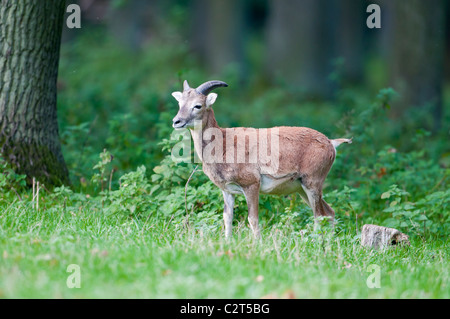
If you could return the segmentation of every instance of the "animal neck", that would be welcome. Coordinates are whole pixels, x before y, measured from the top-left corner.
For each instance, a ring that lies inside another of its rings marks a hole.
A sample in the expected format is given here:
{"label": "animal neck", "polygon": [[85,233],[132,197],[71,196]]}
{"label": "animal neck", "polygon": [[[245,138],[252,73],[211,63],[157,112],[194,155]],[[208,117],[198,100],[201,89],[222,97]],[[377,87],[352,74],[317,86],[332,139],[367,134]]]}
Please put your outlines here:
{"label": "animal neck", "polygon": [[204,141],[203,136],[204,132],[209,129],[220,129],[215,118],[214,111],[210,107],[206,112],[202,120],[202,125],[198,127],[194,127],[193,129],[190,129],[194,144],[195,150],[200,160],[203,162],[203,150],[207,143]]}

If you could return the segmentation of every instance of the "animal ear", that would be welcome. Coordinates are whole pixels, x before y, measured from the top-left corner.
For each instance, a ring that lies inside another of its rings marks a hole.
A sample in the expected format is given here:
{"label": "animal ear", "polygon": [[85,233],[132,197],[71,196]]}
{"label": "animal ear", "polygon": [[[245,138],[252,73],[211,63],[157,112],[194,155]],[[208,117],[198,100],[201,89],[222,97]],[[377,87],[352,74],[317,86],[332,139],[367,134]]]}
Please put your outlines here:
{"label": "animal ear", "polygon": [[206,101],[206,107],[209,107],[214,104],[216,100],[218,95],[215,93],[211,93],[207,96]]}
{"label": "animal ear", "polygon": [[172,95],[178,102],[180,101],[182,97],[182,93],[180,92],[173,92]]}

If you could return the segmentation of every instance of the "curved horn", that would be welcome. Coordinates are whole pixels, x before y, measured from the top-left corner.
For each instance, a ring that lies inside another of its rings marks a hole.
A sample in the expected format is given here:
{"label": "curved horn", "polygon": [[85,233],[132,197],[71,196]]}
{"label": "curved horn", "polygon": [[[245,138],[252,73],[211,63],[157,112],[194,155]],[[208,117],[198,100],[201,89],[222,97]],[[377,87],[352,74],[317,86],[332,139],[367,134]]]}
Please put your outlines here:
{"label": "curved horn", "polygon": [[203,84],[196,88],[196,92],[200,94],[207,95],[214,89],[218,87],[228,87],[228,84],[224,82],[220,81],[210,81],[203,83]]}
{"label": "curved horn", "polygon": [[183,84],[183,90],[186,91],[190,89],[190,87],[186,79]]}

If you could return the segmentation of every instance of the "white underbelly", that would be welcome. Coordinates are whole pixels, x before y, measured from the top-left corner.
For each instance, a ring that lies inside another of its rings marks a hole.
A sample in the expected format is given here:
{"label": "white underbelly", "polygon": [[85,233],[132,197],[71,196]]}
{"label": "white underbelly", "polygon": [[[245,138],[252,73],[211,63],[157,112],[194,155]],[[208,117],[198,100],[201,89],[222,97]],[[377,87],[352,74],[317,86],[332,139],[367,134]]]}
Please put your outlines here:
{"label": "white underbelly", "polygon": [[268,194],[285,195],[300,191],[302,189],[300,180],[291,175],[276,178],[272,176],[266,175],[261,175],[260,190],[261,193]]}
{"label": "white underbelly", "polygon": [[225,186],[225,191],[231,194],[244,194],[243,190],[241,186],[235,183],[227,183]]}
{"label": "white underbelly", "polygon": [[[260,193],[266,194],[283,195],[287,195],[296,192],[301,192],[303,191],[300,180],[292,175],[288,175],[280,177],[275,177],[271,175],[261,175],[260,186]],[[236,183],[227,183],[223,190],[231,194],[244,194],[242,187]]]}

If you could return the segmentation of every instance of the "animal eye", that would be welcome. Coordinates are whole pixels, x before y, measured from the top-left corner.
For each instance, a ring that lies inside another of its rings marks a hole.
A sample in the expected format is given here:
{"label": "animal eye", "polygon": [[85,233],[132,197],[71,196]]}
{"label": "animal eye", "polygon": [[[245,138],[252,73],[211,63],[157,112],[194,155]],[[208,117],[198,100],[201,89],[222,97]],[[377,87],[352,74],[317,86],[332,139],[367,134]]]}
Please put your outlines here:
{"label": "animal eye", "polygon": [[202,107],[202,105],[195,105],[194,108],[197,109],[201,109]]}

